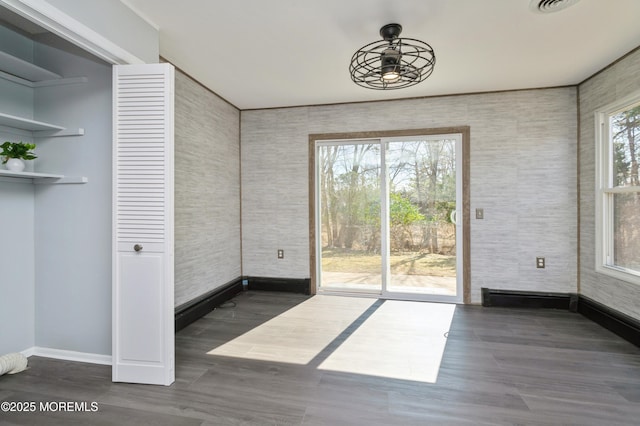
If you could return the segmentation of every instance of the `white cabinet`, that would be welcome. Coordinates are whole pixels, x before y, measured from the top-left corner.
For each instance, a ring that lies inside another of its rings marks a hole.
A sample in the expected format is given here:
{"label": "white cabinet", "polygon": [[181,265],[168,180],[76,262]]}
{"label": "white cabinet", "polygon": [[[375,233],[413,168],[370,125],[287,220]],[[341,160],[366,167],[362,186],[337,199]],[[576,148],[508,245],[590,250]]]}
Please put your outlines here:
{"label": "white cabinet", "polygon": [[[8,53],[0,51],[0,79],[36,90],[41,87],[59,85],[76,84],[86,82],[86,78],[80,77],[66,79],[59,75]],[[68,136],[84,136],[84,128],[78,128],[68,129],[57,124],[44,122],[25,117],[14,115],[0,110],[0,130],[15,135],[24,136],[34,139]],[[11,172],[0,168],[0,180],[7,181],[30,179],[34,183],[85,183],[89,180],[85,177],[66,177],[61,174],[26,172]]]}

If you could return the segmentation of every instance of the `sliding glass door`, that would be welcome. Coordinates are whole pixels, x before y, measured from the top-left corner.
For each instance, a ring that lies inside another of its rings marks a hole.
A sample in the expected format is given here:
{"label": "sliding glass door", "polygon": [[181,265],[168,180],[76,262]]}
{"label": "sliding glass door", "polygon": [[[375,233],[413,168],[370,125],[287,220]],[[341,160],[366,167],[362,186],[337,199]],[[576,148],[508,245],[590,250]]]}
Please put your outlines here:
{"label": "sliding glass door", "polygon": [[454,301],[462,301],[461,253],[462,229],[457,220],[461,215],[458,210],[462,193],[461,180],[461,134],[418,136],[360,141],[325,141],[316,143],[316,174],[317,278],[319,292],[369,293],[389,298]]}
{"label": "sliding glass door", "polygon": [[320,230],[318,242],[319,246],[321,271],[320,288],[324,290],[380,293],[382,289],[381,216],[381,146],[379,141],[352,141],[318,145],[317,155],[319,176],[317,193],[320,197],[318,217]]}
{"label": "sliding glass door", "polygon": [[407,293],[456,297],[458,293],[457,266],[457,238],[461,235],[457,226],[457,164],[456,147],[460,138],[450,135],[436,137],[394,140],[386,143],[387,152],[386,159],[388,176],[390,272],[386,287],[387,293]]}

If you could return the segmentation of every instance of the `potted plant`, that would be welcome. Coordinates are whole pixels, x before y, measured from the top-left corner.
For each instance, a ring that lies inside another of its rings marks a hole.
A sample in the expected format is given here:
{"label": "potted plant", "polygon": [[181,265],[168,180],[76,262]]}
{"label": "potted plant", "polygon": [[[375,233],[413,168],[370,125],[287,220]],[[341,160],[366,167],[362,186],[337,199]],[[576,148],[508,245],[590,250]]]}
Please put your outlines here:
{"label": "potted plant", "polygon": [[4,157],[2,163],[5,164],[7,169],[11,171],[21,172],[25,169],[25,164],[23,160],[32,160],[38,157],[31,151],[36,148],[36,145],[31,143],[15,142],[5,141],[0,147],[2,150],[0,153],[0,157]]}

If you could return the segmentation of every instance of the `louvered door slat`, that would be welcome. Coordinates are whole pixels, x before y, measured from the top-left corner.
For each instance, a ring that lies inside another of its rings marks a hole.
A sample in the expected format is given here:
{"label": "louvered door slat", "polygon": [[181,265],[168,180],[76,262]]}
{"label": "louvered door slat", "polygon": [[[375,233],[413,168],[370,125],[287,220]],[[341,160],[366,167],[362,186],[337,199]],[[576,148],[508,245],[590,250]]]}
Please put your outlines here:
{"label": "louvered door slat", "polygon": [[170,64],[114,66],[114,120],[113,214],[114,237],[113,338],[113,381],[170,385],[174,380],[173,214],[173,68]]}
{"label": "louvered door slat", "polygon": [[[166,189],[164,177],[167,171],[167,160],[165,154],[165,139],[166,126],[165,121],[166,98],[165,94],[166,84],[164,73],[150,74],[139,75],[122,75],[116,83],[118,96],[116,103],[118,113],[116,126],[119,144],[116,151],[117,161],[117,182],[118,194],[116,201],[118,209],[127,207],[119,213],[117,219],[117,229],[118,245],[128,246],[134,240],[148,251],[163,251],[163,227],[155,228],[158,232],[151,235],[142,224],[137,227],[126,221],[132,216],[144,217],[147,211],[141,207],[155,206],[164,207],[163,201]],[[148,186],[151,176],[157,176],[153,186]],[[139,185],[136,190],[128,190],[125,185],[132,186]]]}

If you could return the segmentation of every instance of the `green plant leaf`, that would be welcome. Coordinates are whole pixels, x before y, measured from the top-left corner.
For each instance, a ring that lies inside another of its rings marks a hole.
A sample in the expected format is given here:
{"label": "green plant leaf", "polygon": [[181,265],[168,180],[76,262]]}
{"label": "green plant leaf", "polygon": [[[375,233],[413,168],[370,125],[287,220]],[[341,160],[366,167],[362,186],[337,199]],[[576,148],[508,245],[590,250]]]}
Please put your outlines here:
{"label": "green plant leaf", "polygon": [[36,145],[32,143],[15,142],[5,141],[0,147],[3,150],[0,152],[0,156],[4,158],[3,163],[5,165],[9,158],[14,158],[26,160],[32,160],[38,157],[31,151],[36,148]]}

